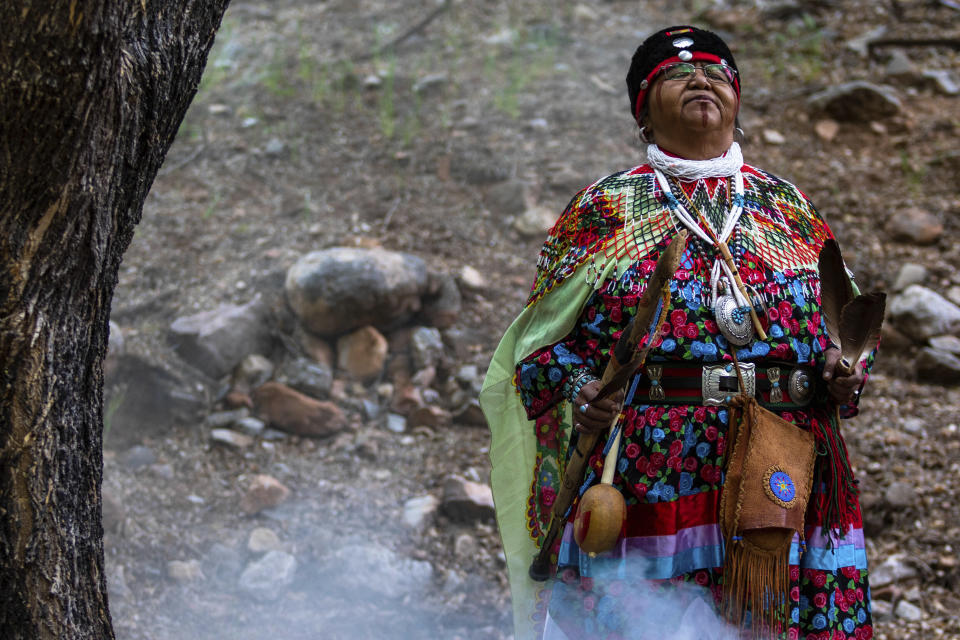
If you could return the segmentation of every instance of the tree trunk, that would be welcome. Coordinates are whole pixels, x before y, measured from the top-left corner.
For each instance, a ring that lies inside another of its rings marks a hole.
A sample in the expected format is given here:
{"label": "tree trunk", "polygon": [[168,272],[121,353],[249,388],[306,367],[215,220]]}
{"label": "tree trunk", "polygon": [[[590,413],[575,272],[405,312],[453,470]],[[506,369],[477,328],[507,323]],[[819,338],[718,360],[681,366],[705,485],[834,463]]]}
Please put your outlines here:
{"label": "tree trunk", "polygon": [[228,0],[6,0],[0,4],[0,221],[0,573],[0,639],[113,639],[106,594],[101,521],[102,438],[102,364],[107,345],[109,313],[120,261],[141,215],[143,202],[198,85],[205,61]]}

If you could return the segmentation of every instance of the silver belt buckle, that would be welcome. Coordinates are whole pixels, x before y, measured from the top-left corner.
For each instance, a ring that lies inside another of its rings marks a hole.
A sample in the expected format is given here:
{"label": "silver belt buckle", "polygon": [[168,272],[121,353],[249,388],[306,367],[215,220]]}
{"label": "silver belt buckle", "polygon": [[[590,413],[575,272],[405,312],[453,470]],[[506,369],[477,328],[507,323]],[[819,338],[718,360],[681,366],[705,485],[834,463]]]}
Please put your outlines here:
{"label": "silver belt buckle", "polygon": [[[733,363],[710,365],[702,367],[702,392],[703,404],[709,406],[722,406],[727,405],[732,397],[740,395],[739,382]],[[756,389],[755,363],[739,363],[738,365],[745,388],[744,392],[750,397],[755,397]]]}

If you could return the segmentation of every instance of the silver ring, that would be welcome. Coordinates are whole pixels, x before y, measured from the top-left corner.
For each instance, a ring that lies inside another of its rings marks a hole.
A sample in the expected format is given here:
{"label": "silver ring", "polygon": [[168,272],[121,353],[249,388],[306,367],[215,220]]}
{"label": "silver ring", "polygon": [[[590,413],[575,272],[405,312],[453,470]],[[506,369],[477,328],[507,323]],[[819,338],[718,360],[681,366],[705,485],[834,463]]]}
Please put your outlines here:
{"label": "silver ring", "polygon": [[580,405],[579,409],[582,414],[585,414],[588,408],[588,403],[583,403],[585,404]]}

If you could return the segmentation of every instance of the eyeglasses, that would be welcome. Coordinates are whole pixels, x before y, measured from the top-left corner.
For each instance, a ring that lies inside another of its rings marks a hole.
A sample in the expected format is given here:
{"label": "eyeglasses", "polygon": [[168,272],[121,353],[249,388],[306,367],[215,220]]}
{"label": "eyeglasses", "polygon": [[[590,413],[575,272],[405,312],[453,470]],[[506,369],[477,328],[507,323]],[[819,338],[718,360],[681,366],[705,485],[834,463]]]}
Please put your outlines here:
{"label": "eyeglasses", "polygon": [[664,66],[660,72],[665,81],[681,81],[686,82],[694,77],[698,69],[702,70],[707,81],[718,84],[733,84],[737,73],[733,68],[723,64],[717,63],[706,64],[700,67],[688,62],[678,62]]}

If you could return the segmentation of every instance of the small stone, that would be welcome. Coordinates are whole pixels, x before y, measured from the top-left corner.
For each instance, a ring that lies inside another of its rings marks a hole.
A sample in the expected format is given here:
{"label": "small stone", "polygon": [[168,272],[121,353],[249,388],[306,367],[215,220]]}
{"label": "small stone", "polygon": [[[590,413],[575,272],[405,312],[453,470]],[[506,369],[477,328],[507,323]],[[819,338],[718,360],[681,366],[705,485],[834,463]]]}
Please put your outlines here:
{"label": "small stone", "polygon": [[338,406],[328,401],[320,401],[309,397],[279,383],[269,382],[254,390],[253,397],[258,416],[272,427],[292,434],[310,437],[329,437],[345,429],[347,425],[346,417]]}
{"label": "small stone", "polygon": [[386,419],[386,428],[393,433],[403,433],[406,431],[407,423],[407,419],[403,416],[392,412],[387,414]]}
{"label": "small stone", "polygon": [[891,507],[898,509],[904,509],[913,506],[917,503],[917,498],[916,491],[913,486],[903,482],[894,482],[884,491],[884,501]]}
{"label": "small stone", "polygon": [[266,426],[264,422],[252,416],[248,416],[236,422],[235,427],[250,436],[256,436],[262,434]]}
{"label": "small stone", "polygon": [[885,68],[885,73],[888,78],[896,82],[901,83],[911,84],[915,82],[917,78],[917,73],[911,60],[902,50],[894,50]]}
{"label": "small stone", "polygon": [[256,514],[265,509],[276,507],[284,502],[289,498],[290,490],[278,480],[270,476],[261,474],[254,477],[249,488],[241,501],[241,510],[250,515]]}
{"label": "small stone", "polygon": [[272,377],[275,368],[273,362],[261,354],[250,354],[242,360],[233,373],[233,390],[246,393],[268,381]]}
{"label": "small stone", "polygon": [[424,426],[433,428],[437,427],[450,425],[452,418],[450,412],[440,407],[428,405],[414,410],[407,417],[407,422],[414,427]]}
{"label": "small stone", "polygon": [[476,426],[484,426],[487,424],[485,416],[477,398],[471,397],[468,401],[453,412],[454,421],[458,424]]}
{"label": "small stone", "polygon": [[129,469],[136,470],[154,463],[157,459],[154,453],[150,448],[140,445],[132,447],[125,452],[122,457],[123,464]]}
{"label": "small stone", "polygon": [[924,419],[911,417],[903,420],[902,427],[904,431],[913,435],[920,435],[924,432],[926,424]]}
{"label": "small stone", "polygon": [[210,437],[213,442],[226,445],[238,449],[245,449],[251,447],[254,441],[251,437],[228,429],[213,429],[210,433]]}
{"label": "small stone", "polygon": [[415,369],[419,370],[428,367],[435,367],[441,360],[444,348],[441,332],[436,327],[417,327],[411,335],[410,344],[411,358]]}
{"label": "small stone", "polygon": [[419,388],[411,384],[408,384],[403,386],[395,388],[394,394],[391,400],[390,408],[393,412],[404,416],[425,404],[422,394]]}
{"label": "small stone", "polygon": [[277,599],[282,595],[283,589],[293,583],[297,565],[295,557],[285,552],[275,550],[269,552],[260,559],[250,563],[244,570],[239,580],[239,587],[250,595],[262,600],[272,601]]}
{"label": "small stone", "polygon": [[438,91],[448,84],[449,80],[448,74],[440,73],[435,74],[430,74],[422,78],[415,83],[412,88],[415,93],[422,95]]}
{"label": "small stone", "polygon": [[216,412],[209,414],[204,420],[202,426],[207,429],[222,429],[229,428],[250,415],[247,407],[233,410]]}
{"label": "small stone", "polygon": [[479,549],[478,543],[475,537],[465,532],[458,535],[454,542],[454,552],[457,558],[464,560],[473,559],[477,557]]}
{"label": "small stone", "polygon": [[775,145],[781,145],[787,142],[784,135],[778,131],[770,129],[765,129],[763,132],[764,141],[768,144]]}
{"label": "small stone", "polygon": [[928,273],[927,269],[921,265],[913,263],[904,263],[901,267],[892,287],[893,291],[901,291],[914,284],[921,284],[927,279]]}
{"label": "small stone", "polygon": [[406,525],[413,529],[421,529],[437,510],[439,502],[437,498],[429,494],[424,496],[408,499],[403,506],[403,520]]}
{"label": "small stone", "polygon": [[454,277],[444,273],[435,273],[430,276],[430,285],[429,294],[424,297],[422,317],[426,323],[439,329],[444,329],[455,325],[459,316],[462,306],[462,295]]}
{"label": "small stone", "polygon": [[484,198],[484,203],[486,207],[496,219],[500,220],[507,216],[519,215],[527,208],[528,192],[528,183],[519,179],[511,179],[500,183],[494,184],[489,187]]}
{"label": "small stone", "polygon": [[893,611],[896,617],[912,622],[921,620],[924,616],[923,610],[919,607],[906,600],[900,600]]}
{"label": "small stone", "polygon": [[444,494],[442,504],[442,511],[455,522],[474,524],[494,517],[493,497],[489,486],[457,477],[448,477],[444,484]]}
{"label": "small stone", "polygon": [[488,286],[486,280],[479,270],[469,265],[465,265],[460,270],[458,275],[459,281],[464,288],[473,291],[479,291],[484,289]]}
{"label": "small stone", "polygon": [[944,231],[944,224],[934,215],[916,207],[909,207],[903,210],[898,211],[888,219],[886,226],[887,232],[894,241],[907,242],[919,245],[927,245],[935,243],[942,235]]}
{"label": "small stone", "polygon": [[917,574],[916,569],[908,563],[907,556],[903,554],[895,554],[890,556],[882,563],[871,571],[870,576],[870,584],[872,588],[877,588],[896,583],[915,577]]}
{"label": "small stone", "polygon": [[276,376],[276,380],[308,396],[315,398],[325,398],[329,395],[333,381],[333,370],[332,366],[305,358],[289,358],[283,362]]}
{"label": "small stone", "polygon": [[264,152],[269,156],[281,156],[286,152],[287,146],[280,138],[271,138],[267,142],[267,146],[264,148]]}
{"label": "small stone", "polygon": [[261,553],[269,551],[280,550],[281,546],[281,542],[277,534],[271,529],[264,527],[259,527],[252,530],[248,538],[247,545],[247,549],[254,553]]}
{"label": "small stone", "polygon": [[925,70],[922,74],[922,79],[930,84],[940,93],[947,96],[955,96],[960,95],[960,85],[953,74],[946,70]]}
{"label": "small stone", "polygon": [[816,122],[814,127],[816,135],[825,142],[832,142],[839,132],[840,124],[834,120],[830,119],[821,119]]}
{"label": "small stone", "polygon": [[544,207],[534,207],[527,210],[515,219],[512,226],[517,231],[522,235],[530,237],[539,236],[543,236],[547,231],[553,227],[557,219],[557,213]]}
{"label": "small stone", "polygon": [[949,301],[955,305],[960,305],[960,286],[955,285],[948,288],[946,292],[946,297]]}
{"label": "small stone", "polygon": [[373,380],[382,374],[388,351],[389,346],[385,337],[372,326],[366,326],[342,337],[337,342],[337,358],[338,368],[346,372],[353,377],[365,381]]}
{"label": "small stone", "polygon": [[171,561],[167,563],[167,573],[170,578],[178,582],[192,582],[204,579],[204,575],[201,568],[200,562],[196,560],[191,560],[187,561]]}
{"label": "small stone", "polygon": [[871,614],[876,621],[888,621],[892,619],[893,615],[893,605],[889,601],[873,599],[871,602]]}

